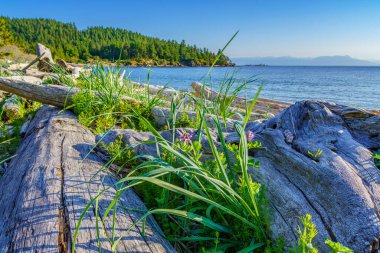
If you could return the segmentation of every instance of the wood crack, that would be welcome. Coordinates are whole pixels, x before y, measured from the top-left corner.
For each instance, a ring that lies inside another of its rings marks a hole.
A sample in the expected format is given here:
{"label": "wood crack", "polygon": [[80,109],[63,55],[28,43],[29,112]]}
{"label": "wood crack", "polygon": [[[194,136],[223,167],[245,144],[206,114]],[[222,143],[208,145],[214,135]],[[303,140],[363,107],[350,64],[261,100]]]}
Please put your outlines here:
{"label": "wood crack", "polygon": [[298,236],[296,232],[294,230],[292,225],[288,223],[288,222],[283,215],[279,210],[274,204],[271,204],[272,207],[277,211],[283,220],[287,225],[287,226],[291,228],[291,233],[292,231],[295,240],[296,240]]}
{"label": "wood crack", "polygon": [[70,251],[71,247],[71,232],[69,220],[67,207],[65,202],[64,187],[64,175],[65,177],[64,171],[63,158],[64,154],[63,151],[65,136],[64,136],[62,140],[60,150],[61,148],[61,153],[60,166],[59,170],[61,180],[60,197],[60,206],[58,211],[59,213],[59,224],[58,247],[58,252],[61,253],[65,253]]}

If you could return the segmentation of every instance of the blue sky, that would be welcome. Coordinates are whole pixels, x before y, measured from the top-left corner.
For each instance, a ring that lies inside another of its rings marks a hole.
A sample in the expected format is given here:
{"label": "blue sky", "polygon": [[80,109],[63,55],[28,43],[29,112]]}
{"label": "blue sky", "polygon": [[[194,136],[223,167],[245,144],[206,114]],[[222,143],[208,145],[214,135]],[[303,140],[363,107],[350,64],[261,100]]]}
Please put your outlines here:
{"label": "blue sky", "polygon": [[311,1],[261,0],[218,0],[195,0],[191,1],[171,0],[153,1],[147,0],[143,1],[115,0],[102,1],[96,0],[89,1],[69,0],[62,1],[22,0],[0,0],[0,15],[15,17],[45,17],[67,22],[74,22],[79,29],[98,25],[124,28],[144,34],[160,38],[180,40],[185,39],[187,43],[194,44],[216,50],[224,45],[235,32],[239,29],[239,34],[226,51],[227,55],[234,57],[269,56],[281,56],[312,57],[324,55],[350,55],[357,58],[372,60],[380,58],[380,1],[374,0],[328,0]]}

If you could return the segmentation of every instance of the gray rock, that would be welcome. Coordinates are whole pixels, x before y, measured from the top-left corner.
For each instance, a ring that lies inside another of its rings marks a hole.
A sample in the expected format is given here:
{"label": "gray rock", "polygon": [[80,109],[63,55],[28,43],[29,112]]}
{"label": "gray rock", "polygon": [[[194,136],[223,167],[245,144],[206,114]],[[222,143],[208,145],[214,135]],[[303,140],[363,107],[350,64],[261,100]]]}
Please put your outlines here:
{"label": "gray rock", "polygon": [[72,75],[74,78],[78,78],[80,75],[81,69],[83,68],[78,67],[74,67],[72,70]]}

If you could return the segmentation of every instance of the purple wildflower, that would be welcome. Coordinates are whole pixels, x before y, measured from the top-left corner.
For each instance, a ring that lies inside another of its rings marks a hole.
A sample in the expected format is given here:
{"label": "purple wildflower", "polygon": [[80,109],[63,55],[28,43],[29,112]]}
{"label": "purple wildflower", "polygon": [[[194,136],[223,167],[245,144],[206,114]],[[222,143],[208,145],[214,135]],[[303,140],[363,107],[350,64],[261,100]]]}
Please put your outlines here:
{"label": "purple wildflower", "polygon": [[189,145],[190,145],[192,136],[193,136],[192,134],[188,133],[186,131],[184,132],[180,135],[180,140],[185,143]]}
{"label": "purple wildflower", "polygon": [[254,137],[254,133],[250,131],[248,131],[248,141],[251,142],[252,141]]}

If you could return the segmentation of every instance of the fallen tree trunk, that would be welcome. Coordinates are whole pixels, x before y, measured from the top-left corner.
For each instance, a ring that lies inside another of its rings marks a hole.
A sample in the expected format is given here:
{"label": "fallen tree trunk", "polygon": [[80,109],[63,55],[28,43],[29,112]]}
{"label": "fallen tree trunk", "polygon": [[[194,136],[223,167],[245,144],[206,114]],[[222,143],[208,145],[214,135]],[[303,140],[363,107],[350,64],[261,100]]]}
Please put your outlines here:
{"label": "fallen tree trunk", "polygon": [[[291,103],[262,98],[258,98],[255,106],[254,111],[262,114],[267,113],[277,114],[291,105],[293,104]],[[240,108],[246,108],[252,101],[245,98],[240,97],[236,97],[230,106]],[[207,100],[215,100],[218,96],[222,96],[217,92],[212,90],[205,86],[204,95]],[[194,91],[194,96],[200,97],[202,90],[202,84],[198,82],[193,82],[191,85]]]}
{"label": "fallen tree trunk", "polygon": [[171,101],[172,98],[180,92],[172,88],[156,86],[154,85],[148,85],[143,83],[135,82],[131,82],[133,81],[129,82],[137,87],[143,88],[149,90],[150,93],[154,95],[161,94],[165,100]]}
{"label": "fallen tree trunk", "polygon": [[28,82],[21,80],[14,80],[11,78],[4,77],[0,77],[0,89],[7,92],[23,97],[27,99],[37,101],[42,103],[59,107],[70,106],[72,103],[72,96],[80,91],[77,89],[64,86],[56,85],[38,85]]}
{"label": "fallen tree trunk", "polygon": [[40,61],[45,54],[45,52],[43,53],[39,56],[37,56],[34,60],[24,67],[21,71],[25,71],[24,72],[33,65],[37,62]]}
{"label": "fallen tree trunk", "polygon": [[[115,186],[116,180],[112,174],[102,169],[103,163],[95,154],[89,153],[94,144],[94,137],[90,131],[79,124],[75,116],[67,111],[60,113],[58,108],[45,106],[38,113],[30,125],[23,141],[17,152],[17,156],[12,160],[0,183],[0,252],[70,252],[73,243],[75,230],[82,212],[93,198],[97,196],[99,190],[109,189],[99,198],[97,210],[95,203],[91,204],[83,218],[77,239],[76,252],[98,252],[99,248],[105,252],[111,252],[111,246],[104,232],[110,233],[112,226],[112,217],[102,218],[107,207],[115,195]],[[128,190],[122,196],[119,202],[115,224],[115,239],[123,236],[116,248],[117,252],[175,252],[171,245],[160,236],[160,230],[153,219],[149,217],[145,233],[143,237],[141,224],[132,226],[144,213],[129,210],[147,210],[144,205],[132,190]],[[97,234],[97,225],[101,231]],[[130,232],[125,231],[131,227]]]}
{"label": "fallen tree trunk", "polygon": [[[72,97],[80,91],[79,89],[61,85],[38,85],[28,82],[19,79],[15,80],[10,77],[0,77],[0,90],[8,92],[23,97],[27,99],[37,101],[46,104],[64,108],[71,106],[73,104]],[[153,107],[151,112],[157,127],[163,127],[167,125],[170,113],[170,109],[164,107],[157,106]],[[177,119],[180,120],[184,112],[191,120],[195,120],[197,116],[196,112],[190,111],[180,111],[177,115]],[[124,95],[121,99],[125,100],[132,104],[139,104],[142,102]],[[207,124],[214,125],[212,115],[205,115]],[[232,120],[228,120],[228,129],[232,129]]]}

